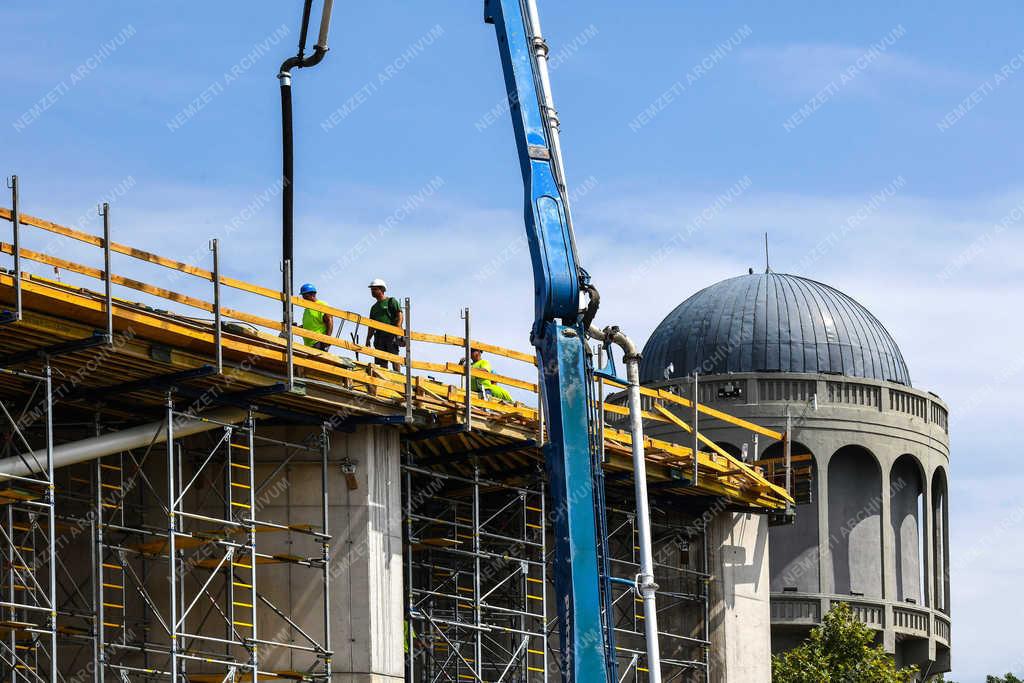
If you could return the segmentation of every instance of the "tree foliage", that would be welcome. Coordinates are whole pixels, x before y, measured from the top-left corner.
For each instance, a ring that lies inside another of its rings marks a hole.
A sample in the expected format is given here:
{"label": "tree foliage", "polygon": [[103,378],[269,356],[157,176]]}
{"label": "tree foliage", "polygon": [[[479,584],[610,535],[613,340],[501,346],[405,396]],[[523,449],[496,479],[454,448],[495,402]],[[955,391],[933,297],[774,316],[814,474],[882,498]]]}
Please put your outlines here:
{"label": "tree foliage", "polygon": [[990,675],[986,677],[986,683],[1024,683],[1020,678],[1011,673],[1008,673],[1004,676],[996,676]]}
{"label": "tree foliage", "polygon": [[813,629],[808,639],[797,648],[772,657],[772,683],[909,683],[915,680],[918,672],[917,667],[898,668],[881,646],[874,644],[875,631],[855,618],[849,605],[841,602],[826,615],[821,625]]}

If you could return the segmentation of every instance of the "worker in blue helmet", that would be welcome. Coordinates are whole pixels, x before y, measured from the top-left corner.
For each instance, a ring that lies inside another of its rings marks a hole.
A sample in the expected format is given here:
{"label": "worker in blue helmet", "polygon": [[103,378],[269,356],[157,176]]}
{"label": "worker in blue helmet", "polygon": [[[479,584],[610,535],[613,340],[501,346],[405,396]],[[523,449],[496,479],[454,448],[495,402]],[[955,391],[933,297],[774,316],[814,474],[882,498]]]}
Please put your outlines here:
{"label": "worker in blue helmet", "polygon": [[[302,329],[328,336],[331,336],[333,329],[333,317],[328,313],[311,308],[305,308],[301,325]],[[318,300],[316,286],[311,283],[303,283],[300,289],[300,294],[304,300],[329,305],[325,302]],[[304,338],[304,345],[325,351],[331,347],[329,343],[309,338]]]}

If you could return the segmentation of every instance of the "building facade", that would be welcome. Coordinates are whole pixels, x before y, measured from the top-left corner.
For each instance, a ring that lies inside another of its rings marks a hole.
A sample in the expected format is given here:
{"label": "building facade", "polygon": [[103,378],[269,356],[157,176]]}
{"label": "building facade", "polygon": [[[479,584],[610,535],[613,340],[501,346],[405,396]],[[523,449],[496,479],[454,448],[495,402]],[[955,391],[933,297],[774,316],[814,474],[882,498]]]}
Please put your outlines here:
{"label": "building facade", "polygon": [[[772,526],[769,535],[769,583],[772,651],[779,652],[797,645],[837,601],[849,602],[860,619],[878,631],[879,640],[901,665],[915,664],[932,674],[950,670],[950,602],[948,534],[948,407],[937,395],[913,387],[901,351],[883,325],[854,299],[826,285],[795,276],[767,272],[728,279],[698,292],[673,310],[655,330],[643,351],[642,382],[692,397],[696,371],[699,401],[791,435],[792,468],[804,471],[793,522]],[[784,447],[734,427],[701,426],[703,432],[729,452],[748,461],[783,459]],[[693,437],[651,424],[650,436],[687,442]]]}

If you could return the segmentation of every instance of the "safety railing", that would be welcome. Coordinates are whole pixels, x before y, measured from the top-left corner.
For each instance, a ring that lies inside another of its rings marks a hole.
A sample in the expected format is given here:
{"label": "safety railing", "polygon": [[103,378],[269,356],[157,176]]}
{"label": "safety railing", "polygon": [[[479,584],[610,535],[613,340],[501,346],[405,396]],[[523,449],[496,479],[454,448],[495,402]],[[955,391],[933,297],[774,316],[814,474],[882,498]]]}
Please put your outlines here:
{"label": "safety railing", "polygon": [[[109,206],[100,211],[104,219],[104,238],[28,215],[0,208],[0,217],[102,250],[104,268],[97,268],[0,240],[0,251],[15,258],[14,281],[22,284],[24,262],[33,262],[102,282],[110,336],[113,335],[112,311],[116,302],[136,304],[112,297],[112,284],[211,315],[218,371],[222,364],[224,340],[222,332],[228,321],[237,321],[264,331],[261,340],[286,347],[282,350],[290,381],[297,365],[329,370],[334,376],[367,384],[379,395],[402,401],[410,418],[414,406],[432,397],[465,403],[463,420],[471,422],[473,408],[484,409],[498,415],[540,425],[536,358],[531,354],[462,336],[421,332],[411,329],[411,300],[404,299],[404,326],[392,325],[324,303],[290,295],[290,264],[284,264],[281,291],[220,273],[221,255],[217,240],[210,241],[212,271],[111,240],[111,220]],[[697,413],[782,442],[786,435],[698,403],[666,390],[641,388],[654,410],[643,410],[643,419],[670,424],[691,433],[693,428],[678,415]],[[294,324],[293,307],[317,311],[378,333],[392,334],[406,342],[400,354],[358,343],[358,334],[348,339],[304,329]],[[209,299],[112,272],[111,253],[120,255],[189,277],[209,287]],[[777,494],[783,491],[700,433],[696,438],[709,450],[697,452],[702,475],[717,478],[746,473],[761,486]],[[281,320],[225,305],[225,289],[249,295],[281,308]],[[347,369],[339,356],[304,345],[293,345],[292,335],[353,353],[359,361],[363,356],[392,366],[368,364],[363,372]],[[476,349],[502,359],[505,365],[529,371],[529,379],[472,367],[470,349]],[[524,401],[504,402],[472,389],[473,380],[487,380],[519,391]],[[460,349],[460,362],[426,360],[425,347]],[[628,448],[632,442],[630,432],[605,426],[606,441]],[[605,400],[604,411],[610,415],[625,415],[627,408]],[[461,387],[452,386],[424,372],[454,377]],[[673,453],[689,458],[696,449],[680,446]],[[647,437],[644,442],[655,450],[666,444]],[[605,379],[603,387],[624,388],[626,384]],[[469,333],[469,309],[463,315]]]}

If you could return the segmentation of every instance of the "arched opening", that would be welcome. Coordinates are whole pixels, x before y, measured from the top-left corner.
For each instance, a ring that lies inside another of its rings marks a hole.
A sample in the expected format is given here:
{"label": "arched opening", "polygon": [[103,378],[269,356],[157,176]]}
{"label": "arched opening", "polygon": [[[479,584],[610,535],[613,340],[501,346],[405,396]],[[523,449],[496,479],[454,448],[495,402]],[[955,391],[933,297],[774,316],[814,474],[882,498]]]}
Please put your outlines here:
{"label": "arched opening", "polygon": [[925,605],[923,574],[925,554],[922,549],[923,535],[924,474],[918,458],[909,454],[904,454],[895,461],[890,474],[890,492],[891,496],[890,519],[894,541],[896,601]]}
{"label": "arched opening", "polygon": [[739,459],[742,459],[742,449],[730,443],[726,442],[715,442],[717,446],[721,448],[730,455]]}
{"label": "arched opening", "polygon": [[933,475],[931,484],[933,551],[933,558],[932,571],[935,600],[935,608],[944,612],[949,613],[949,565],[948,542],[949,538],[948,525],[948,484],[945,470],[940,466]]}
{"label": "arched opening", "polygon": [[[772,527],[770,531],[769,555],[770,561],[770,591],[777,592],[820,593],[819,530],[818,505],[814,495],[798,498],[804,503],[797,506],[796,517],[794,524]],[[809,485],[812,493],[819,474],[814,456],[809,447],[794,441],[791,447],[794,469],[810,468]],[[783,443],[775,443],[768,447],[761,456],[761,460],[785,457]]]}
{"label": "arched opening", "polygon": [[861,596],[880,599],[883,595],[881,467],[871,451],[859,446],[845,446],[832,455],[828,470],[828,507],[829,541],[831,549],[834,593],[844,595]]}

